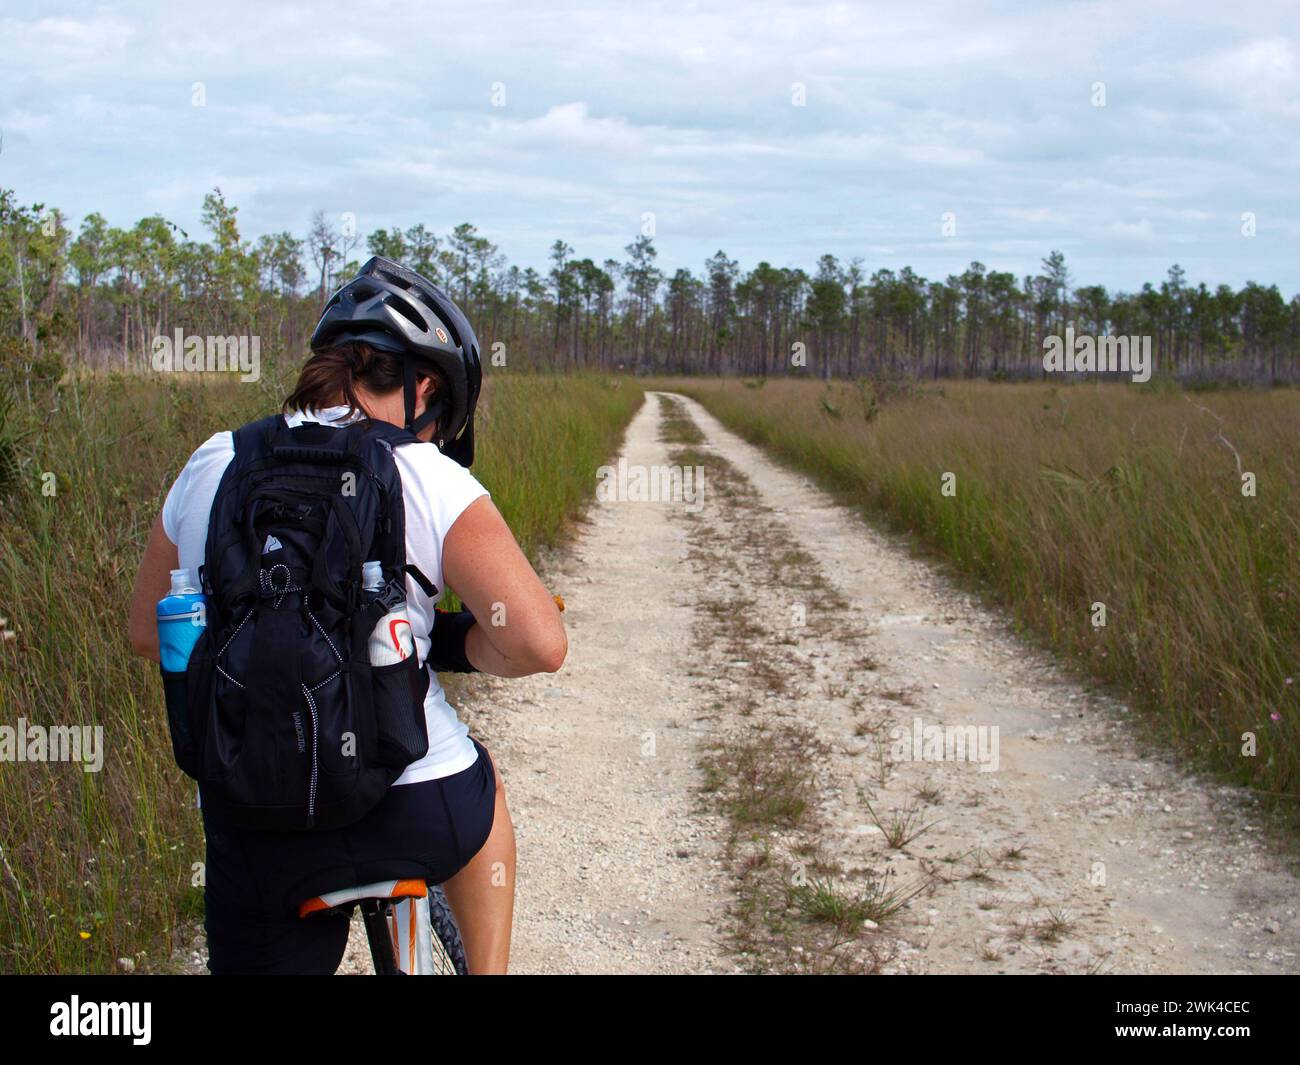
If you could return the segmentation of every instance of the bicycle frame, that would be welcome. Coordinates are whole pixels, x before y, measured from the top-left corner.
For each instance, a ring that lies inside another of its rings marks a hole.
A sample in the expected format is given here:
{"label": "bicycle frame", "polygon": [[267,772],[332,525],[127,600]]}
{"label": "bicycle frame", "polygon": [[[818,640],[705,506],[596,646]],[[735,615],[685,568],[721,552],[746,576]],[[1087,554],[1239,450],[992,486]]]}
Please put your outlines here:
{"label": "bicycle frame", "polygon": [[376,975],[433,975],[437,973],[433,953],[433,931],[430,918],[428,895],[415,898],[369,898],[361,901],[361,910]]}

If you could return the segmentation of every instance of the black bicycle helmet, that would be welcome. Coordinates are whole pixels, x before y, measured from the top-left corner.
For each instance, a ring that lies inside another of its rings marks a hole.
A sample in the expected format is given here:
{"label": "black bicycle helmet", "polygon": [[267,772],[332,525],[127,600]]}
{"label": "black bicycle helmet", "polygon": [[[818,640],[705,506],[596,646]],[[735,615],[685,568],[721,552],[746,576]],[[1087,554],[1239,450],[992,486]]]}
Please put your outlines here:
{"label": "black bicycle helmet", "polygon": [[[439,418],[438,448],[467,468],[472,465],[474,450],[473,417],[481,386],[481,360],[477,339],[465,315],[444,292],[421,275],[377,255],[365,263],[359,274],[330,297],[309,342],[314,353],[348,342],[361,342],[403,358],[405,429],[417,433]],[[439,373],[445,386],[428,410],[418,418],[414,417],[417,374],[431,367]]]}

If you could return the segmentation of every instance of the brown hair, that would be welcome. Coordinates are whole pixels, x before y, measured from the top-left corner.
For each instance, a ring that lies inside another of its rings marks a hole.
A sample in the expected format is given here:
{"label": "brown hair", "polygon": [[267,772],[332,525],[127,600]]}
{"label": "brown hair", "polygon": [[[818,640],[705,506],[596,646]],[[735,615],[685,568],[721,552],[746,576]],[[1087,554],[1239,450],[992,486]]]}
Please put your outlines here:
{"label": "brown hair", "polygon": [[[301,369],[297,383],[283,404],[283,411],[322,409],[342,403],[348,407],[349,417],[354,413],[365,414],[356,389],[358,384],[376,395],[386,395],[401,389],[403,384],[403,364],[396,355],[375,348],[363,342],[351,341],[313,354]],[[433,376],[436,385],[440,385],[436,374],[422,376]]]}

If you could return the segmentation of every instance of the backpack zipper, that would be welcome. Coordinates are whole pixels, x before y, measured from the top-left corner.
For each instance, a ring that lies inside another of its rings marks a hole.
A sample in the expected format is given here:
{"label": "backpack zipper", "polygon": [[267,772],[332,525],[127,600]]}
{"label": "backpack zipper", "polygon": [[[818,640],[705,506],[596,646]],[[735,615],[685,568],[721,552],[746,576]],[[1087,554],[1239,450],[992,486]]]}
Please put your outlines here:
{"label": "backpack zipper", "polygon": [[309,818],[314,821],[318,778],[318,720],[314,702],[311,708],[312,726],[312,758],[308,812]]}
{"label": "backpack zipper", "polygon": [[308,802],[308,815],[309,823],[314,822],[318,775],[318,719],[316,705],[310,689],[303,685],[303,691],[308,705],[311,721],[312,736],[311,751],[311,765]]}

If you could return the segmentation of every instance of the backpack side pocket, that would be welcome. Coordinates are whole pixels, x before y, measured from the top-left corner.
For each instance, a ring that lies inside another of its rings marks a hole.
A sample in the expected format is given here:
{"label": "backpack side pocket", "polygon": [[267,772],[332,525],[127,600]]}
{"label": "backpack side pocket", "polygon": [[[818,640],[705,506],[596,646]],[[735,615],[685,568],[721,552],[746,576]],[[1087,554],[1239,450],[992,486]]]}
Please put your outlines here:
{"label": "backpack side pocket", "polygon": [[429,682],[427,671],[419,665],[417,656],[413,655],[391,665],[370,668],[373,696],[373,708],[377,737],[377,762],[387,767],[401,770],[425,755],[428,749],[428,740],[424,704]]}
{"label": "backpack side pocket", "polygon": [[197,755],[189,717],[188,688],[188,673],[167,671],[160,666],[168,724],[174,757],[177,764],[186,775],[197,779]]}
{"label": "backpack side pocket", "polygon": [[197,780],[198,776],[202,710],[210,694],[210,681],[211,677],[208,634],[206,629],[200,635],[192,651],[188,667],[184,672],[172,672],[160,667],[169,732],[175,761],[185,774]]}

